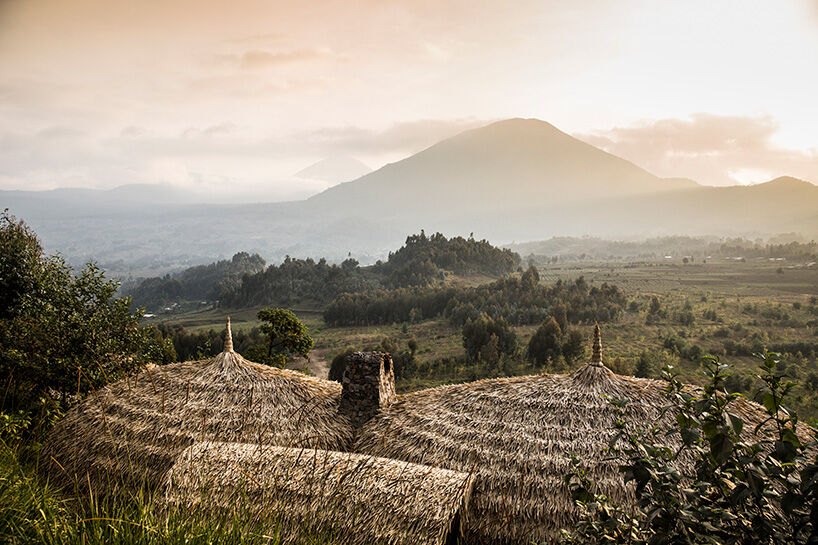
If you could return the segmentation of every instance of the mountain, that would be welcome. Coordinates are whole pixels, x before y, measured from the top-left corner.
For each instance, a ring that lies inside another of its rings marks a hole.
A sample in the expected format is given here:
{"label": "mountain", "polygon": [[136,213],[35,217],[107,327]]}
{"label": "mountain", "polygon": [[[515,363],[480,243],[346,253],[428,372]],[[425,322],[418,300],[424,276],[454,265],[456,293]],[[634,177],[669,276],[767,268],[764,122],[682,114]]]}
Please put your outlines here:
{"label": "mountain", "polygon": [[412,214],[433,210],[440,213],[455,212],[464,208],[473,212],[491,210],[573,203],[589,199],[600,199],[694,188],[689,181],[659,178],[631,163],[572,137],[546,122],[534,119],[510,119],[461,133],[397,163],[390,164],[356,180],[338,185],[309,199],[314,204],[336,206],[393,206]]}
{"label": "mountain", "polygon": [[350,253],[362,262],[373,261],[401,244],[408,233],[440,231],[448,235],[470,234],[499,243],[545,239],[555,236],[646,237],[669,235],[765,236],[788,232],[818,236],[818,187],[806,181],[786,177],[753,186],[705,187],[687,179],[662,179],[629,162],[584,143],[540,120],[512,119],[462,133],[403,160],[333,187],[303,201],[241,204],[203,204],[163,186],[127,187],[112,191],[66,190],[47,192],[0,192],[0,210],[7,206],[35,228],[49,250],[59,250],[74,263],[93,258],[118,271],[131,271],[136,262],[147,275],[228,257],[241,250],[259,253],[271,263],[286,255],[341,260]]}
{"label": "mountain", "polygon": [[372,172],[372,169],[362,162],[354,158],[347,156],[334,156],[326,158],[311,165],[297,172],[294,177],[307,180],[313,180],[323,182],[331,186],[336,184],[353,180]]}

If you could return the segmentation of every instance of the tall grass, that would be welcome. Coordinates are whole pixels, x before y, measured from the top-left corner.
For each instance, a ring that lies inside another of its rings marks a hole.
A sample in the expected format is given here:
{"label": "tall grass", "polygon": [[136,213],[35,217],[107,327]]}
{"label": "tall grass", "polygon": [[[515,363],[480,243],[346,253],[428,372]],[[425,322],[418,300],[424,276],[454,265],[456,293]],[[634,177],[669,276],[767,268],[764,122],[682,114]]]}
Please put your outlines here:
{"label": "tall grass", "polygon": [[[144,545],[223,545],[281,545],[274,528],[261,528],[241,513],[230,513],[216,519],[182,512],[173,512],[162,516],[153,510],[150,494],[138,494],[132,497],[102,500],[92,497],[73,498],[61,496],[37,480],[33,465],[22,462],[18,450],[0,440],[0,543],[21,544],[40,543],[51,545],[139,544]],[[322,542],[311,538],[303,543],[317,545]]]}

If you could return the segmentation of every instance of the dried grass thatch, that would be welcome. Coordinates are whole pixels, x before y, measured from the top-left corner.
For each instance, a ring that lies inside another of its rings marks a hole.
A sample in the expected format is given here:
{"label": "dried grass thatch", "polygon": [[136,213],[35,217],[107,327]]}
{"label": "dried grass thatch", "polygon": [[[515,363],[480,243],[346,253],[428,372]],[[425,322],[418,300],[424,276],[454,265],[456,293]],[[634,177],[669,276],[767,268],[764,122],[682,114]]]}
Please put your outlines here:
{"label": "dried grass thatch", "polygon": [[200,511],[208,515],[231,516],[236,511],[245,516],[249,512],[253,518],[251,523],[268,536],[277,533],[286,544],[306,534],[317,535],[334,543],[355,544],[415,544],[442,545],[451,530],[459,531],[458,515],[468,501],[473,481],[469,474],[364,455],[328,451],[229,443],[196,443],[182,453],[166,476],[159,500],[163,508]]}
{"label": "dried grass thatch", "polygon": [[77,484],[102,495],[119,489],[133,490],[144,485],[151,489],[158,484],[177,456],[195,441],[208,440],[334,449],[344,449],[352,439],[351,426],[346,418],[337,413],[342,386],[334,382],[307,376],[295,371],[273,368],[247,361],[233,350],[228,321],[228,332],[224,352],[210,360],[179,363],[145,369],[136,376],[121,380],[91,395],[76,407],[54,428],[41,454],[40,466],[52,483],[61,486]]}
{"label": "dried grass thatch", "polygon": [[[609,401],[624,398],[631,400],[624,409],[624,421],[634,429],[654,425],[673,427],[672,414],[661,414],[668,402],[663,393],[666,382],[616,375],[602,364],[601,343],[597,333],[592,361],[570,375],[543,375],[483,380],[470,383],[438,387],[401,396],[389,407],[363,427],[353,448],[357,452],[464,471],[475,470],[475,488],[470,504],[466,535],[475,542],[492,541],[525,543],[549,541],[575,520],[576,510],[563,478],[571,469],[569,455],[576,455],[604,494],[626,505],[634,500],[632,488],[624,486],[618,467],[623,460],[613,458],[607,450],[619,415]],[[763,419],[760,406],[741,400],[732,407],[748,424],[745,429],[751,429]]]}

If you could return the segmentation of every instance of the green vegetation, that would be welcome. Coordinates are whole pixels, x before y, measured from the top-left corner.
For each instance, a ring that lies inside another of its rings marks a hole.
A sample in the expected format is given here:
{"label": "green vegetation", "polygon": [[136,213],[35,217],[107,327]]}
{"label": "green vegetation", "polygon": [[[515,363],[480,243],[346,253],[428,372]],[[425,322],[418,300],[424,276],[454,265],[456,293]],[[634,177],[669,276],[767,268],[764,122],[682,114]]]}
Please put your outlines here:
{"label": "green vegetation", "polygon": [[668,256],[676,262],[700,263],[715,259],[769,259],[785,261],[818,261],[818,242],[801,240],[796,234],[770,238],[766,241],[737,238],[674,236],[652,238],[640,241],[626,241],[608,240],[592,237],[554,237],[550,239],[511,245],[513,249],[538,264],[555,264],[561,262],[618,261],[625,262],[663,260]]}
{"label": "green vegetation", "polygon": [[248,357],[257,362],[275,366],[283,367],[287,360],[297,355],[307,357],[314,344],[314,340],[310,336],[306,327],[296,316],[292,311],[279,308],[266,308],[259,311],[257,316],[262,324],[260,328],[266,338],[263,352],[258,350],[248,350]]}
{"label": "green vegetation", "polygon": [[443,271],[449,271],[459,275],[480,274],[499,276],[513,272],[518,267],[520,260],[518,255],[507,249],[496,248],[485,240],[477,241],[471,236],[467,239],[460,237],[447,238],[440,233],[427,237],[422,230],[420,235],[412,235],[407,238],[404,246],[394,253],[390,253],[387,262],[375,264],[374,270],[384,275],[383,285],[390,287],[426,286],[441,278]]}
{"label": "green vegetation", "polygon": [[186,269],[179,274],[148,278],[135,281],[130,288],[125,290],[131,295],[134,305],[154,309],[160,308],[182,301],[210,301],[218,299],[222,293],[237,289],[244,275],[257,273],[264,269],[265,261],[257,254],[250,255],[246,252],[238,252],[229,260],[221,260],[211,264],[197,266]]}
{"label": "green vegetation", "polygon": [[[181,511],[161,513],[154,508],[150,493],[138,493],[133,496],[108,498],[78,497],[67,494],[59,494],[38,479],[30,453],[16,444],[19,439],[4,432],[0,444],[0,542],[21,545],[35,543],[50,545],[196,545],[279,545],[282,541],[277,537],[275,521],[262,527],[248,512],[238,508],[219,517],[199,515]],[[328,542],[317,537],[307,536],[297,545],[319,545]]]}
{"label": "green vegetation", "polygon": [[78,398],[121,376],[147,361],[158,352],[146,331],[137,326],[142,315],[129,311],[129,300],[116,298],[117,284],[105,279],[103,272],[91,262],[77,274],[58,256],[46,256],[37,236],[22,222],[4,212],[0,218],[0,356],[0,377],[4,390],[2,410],[25,417],[30,413],[58,414]]}
{"label": "green vegetation", "polygon": [[484,313],[474,319],[468,318],[462,329],[463,343],[468,360],[472,362],[484,362],[488,364],[497,364],[502,356],[513,356],[517,350],[517,342],[516,335],[505,320],[501,316],[495,320]]}
{"label": "green vegetation", "polygon": [[570,365],[584,357],[586,340],[582,333],[575,329],[570,329],[563,334],[563,329],[553,316],[547,319],[535,332],[530,339],[527,349],[527,358],[538,367],[562,368],[562,361]]}
{"label": "green vegetation", "polygon": [[540,285],[535,268],[531,268],[520,277],[510,277],[475,287],[448,287],[414,288],[341,295],[324,310],[324,319],[327,324],[335,326],[381,324],[408,322],[414,323],[420,320],[444,316],[457,326],[484,313],[494,318],[501,317],[515,325],[539,323],[553,312],[564,313],[571,323],[596,321],[605,322],[614,321],[623,314],[625,297],[616,286],[604,283],[599,287],[589,287],[584,278],[580,277],[573,282],[557,282],[551,286]]}
{"label": "green vegetation", "polygon": [[235,254],[232,259],[189,268],[176,275],[150,278],[135,282],[125,291],[132,295],[135,303],[153,309],[186,302],[218,301],[222,308],[267,305],[326,304],[340,294],[366,292],[384,287],[393,288],[428,285],[444,280],[446,273],[498,276],[516,271],[520,257],[509,250],[496,248],[486,241],[459,237],[448,239],[440,233],[427,237],[422,230],[420,235],[411,235],[397,252],[390,253],[388,261],[362,268],[355,259],[348,258],[339,265],[329,264],[324,260],[285,258],[281,264],[267,267],[259,255],[243,252]]}
{"label": "green vegetation", "polygon": [[[640,430],[627,429],[623,424],[611,445],[629,460],[620,469],[625,481],[635,486],[636,510],[625,508],[596,493],[593,481],[579,468],[580,460],[574,460],[576,470],[565,477],[573,497],[585,514],[574,529],[565,530],[564,542],[578,545],[610,543],[657,544],[811,544],[818,540],[818,461],[815,454],[815,431],[799,428],[797,414],[785,406],[793,384],[785,379],[776,354],[764,353],[759,377],[764,386],[761,398],[768,419],[751,429],[735,407],[739,395],[726,391],[726,367],[715,357],[704,360],[708,382],[699,390],[687,389],[667,367],[663,375],[667,382],[668,409],[676,415],[677,428],[672,430],[682,443],[678,449],[666,446],[669,430],[652,427]],[[624,407],[628,400],[612,400],[618,407]]]}

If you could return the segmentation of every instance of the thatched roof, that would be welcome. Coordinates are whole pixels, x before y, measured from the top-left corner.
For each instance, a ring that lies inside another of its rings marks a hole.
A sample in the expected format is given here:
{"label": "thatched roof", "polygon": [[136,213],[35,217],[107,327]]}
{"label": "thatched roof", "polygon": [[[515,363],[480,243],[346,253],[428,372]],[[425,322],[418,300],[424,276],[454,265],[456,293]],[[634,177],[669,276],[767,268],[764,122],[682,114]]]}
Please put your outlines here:
{"label": "thatched roof", "polygon": [[[590,362],[570,375],[549,374],[487,380],[439,387],[403,395],[361,429],[353,451],[457,470],[475,472],[475,485],[465,534],[476,541],[505,541],[521,543],[548,541],[575,519],[576,511],[563,477],[571,470],[569,457],[573,452],[582,462],[590,476],[613,501],[627,504],[633,500],[633,489],[624,485],[618,467],[622,460],[613,459],[607,451],[618,415],[610,400],[626,398],[630,401],[624,409],[624,421],[635,429],[655,424],[673,427],[672,414],[661,416],[661,409],[669,403],[663,393],[666,382],[616,375],[602,364],[601,343],[597,329],[593,356]],[[761,422],[760,407],[742,400],[733,407],[749,423]]]}
{"label": "thatched roof", "polygon": [[247,361],[233,350],[229,321],[224,351],[212,359],[152,367],[90,395],[70,412],[52,431],[42,451],[40,465],[53,484],[88,486],[97,493],[110,492],[121,487],[131,490],[144,484],[151,488],[158,484],[177,456],[196,440],[241,442],[343,450],[351,440],[352,431],[347,419],[337,412],[342,387],[337,383],[308,376],[299,372],[269,367]]}
{"label": "thatched roof", "polygon": [[372,544],[443,545],[450,530],[459,531],[458,514],[467,503],[473,482],[469,474],[359,454],[230,443],[196,443],[182,453],[166,476],[158,501],[165,508],[199,511],[209,515],[231,517],[234,512],[246,518],[249,508],[253,524],[266,535],[279,534],[285,543],[307,534],[321,536],[323,542],[367,545]]}

